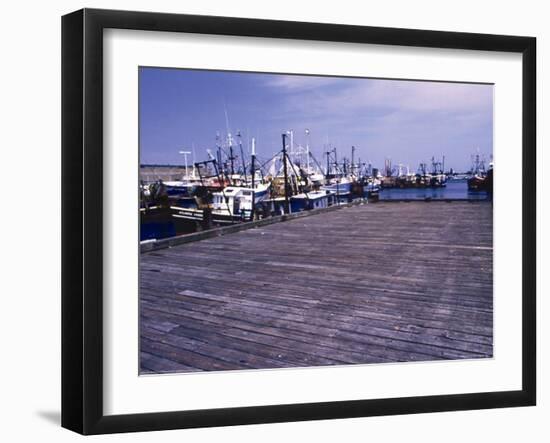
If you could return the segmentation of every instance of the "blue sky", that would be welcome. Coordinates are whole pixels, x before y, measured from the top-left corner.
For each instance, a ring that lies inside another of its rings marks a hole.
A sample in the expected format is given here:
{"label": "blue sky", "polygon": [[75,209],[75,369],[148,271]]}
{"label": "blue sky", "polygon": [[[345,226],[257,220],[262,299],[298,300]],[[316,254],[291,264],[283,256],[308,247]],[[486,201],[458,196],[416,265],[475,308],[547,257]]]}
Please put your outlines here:
{"label": "blue sky", "polygon": [[350,155],[352,145],[357,147],[356,155],[363,161],[371,161],[375,167],[382,167],[386,158],[391,158],[393,164],[405,164],[415,171],[420,162],[445,156],[446,166],[461,170],[469,169],[471,155],[478,152],[489,158],[493,148],[493,85],[288,75],[154,68],[140,68],[140,156],[142,164],[184,164],[179,151],[194,148],[197,161],[207,159],[206,148],[214,149],[216,133],[226,134],[225,106],[227,110],[230,132],[242,132],[245,150],[252,136],[256,138],[258,157],[268,158],[281,149],[281,134],[292,128],[296,144],[305,144],[305,129],[309,129],[311,151],[320,161],[328,143],[337,148],[339,158]]}

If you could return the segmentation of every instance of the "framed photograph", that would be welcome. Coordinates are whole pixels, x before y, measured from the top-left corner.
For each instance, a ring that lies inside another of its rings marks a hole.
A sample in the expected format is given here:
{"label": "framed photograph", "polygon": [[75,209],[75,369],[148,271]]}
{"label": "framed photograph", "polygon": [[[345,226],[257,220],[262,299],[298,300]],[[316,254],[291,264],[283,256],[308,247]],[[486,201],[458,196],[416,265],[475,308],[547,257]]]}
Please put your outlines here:
{"label": "framed photograph", "polygon": [[62,426],[83,434],[93,434],[536,405],[536,284],[535,38],[236,18],[83,9],[62,17]]}

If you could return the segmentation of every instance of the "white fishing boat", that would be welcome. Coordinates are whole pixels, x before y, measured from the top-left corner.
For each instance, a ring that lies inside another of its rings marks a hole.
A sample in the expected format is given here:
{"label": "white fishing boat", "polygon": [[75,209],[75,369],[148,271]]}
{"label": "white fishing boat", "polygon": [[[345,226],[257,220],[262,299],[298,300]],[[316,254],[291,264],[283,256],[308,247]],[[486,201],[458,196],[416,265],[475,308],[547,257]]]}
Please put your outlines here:
{"label": "white fishing boat", "polygon": [[292,213],[311,210],[326,208],[336,203],[336,194],[329,191],[318,190],[294,195],[290,197],[290,209]]}
{"label": "white fishing boat", "polygon": [[[254,189],[248,187],[232,186],[228,186],[221,191],[212,193],[212,201],[208,208],[211,212],[212,222],[216,224],[226,224],[243,221],[248,221],[252,219],[253,215],[253,209],[269,197],[269,184],[257,184]],[[205,220],[204,208],[188,208],[176,206],[171,206],[173,218],[201,221]]]}
{"label": "white fishing boat", "polygon": [[339,203],[345,203],[350,202],[352,198],[351,194],[352,186],[352,180],[347,177],[338,177],[327,180],[328,183],[320,187],[321,191],[329,192],[335,194],[337,199]]}
{"label": "white fishing boat", "polygon": [[246,187],[231,186],[227,187],[221,191],[213,193],[212,210],[212,214],[214,222],[229,223],[244,220],[250,220],[252,216],[254,207],[269,197],[269,184],[258,184],[254,189]]}

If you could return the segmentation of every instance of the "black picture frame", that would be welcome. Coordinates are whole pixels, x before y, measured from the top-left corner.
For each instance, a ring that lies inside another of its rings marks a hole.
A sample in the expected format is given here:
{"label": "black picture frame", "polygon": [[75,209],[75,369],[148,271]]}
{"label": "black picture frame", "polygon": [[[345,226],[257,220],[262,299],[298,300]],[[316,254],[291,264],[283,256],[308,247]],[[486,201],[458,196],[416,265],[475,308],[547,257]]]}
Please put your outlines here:
{"label": "black picture frame", "polygon": [[[173,14],[83,9],[64,16],[62,20],[62,426],[83,434],[94,434],[293,421],[524,406],[536,405],[536,120],[536,38],[525,37],[371,27]],[[522,54],[523,77],[522,118],[523,200],[522,265],[522,390],[478,393],[266,406],[105,416],[103,412],[102,273],[102,253],[103,101],[103,30],[108,28],[309,40],[509,52]]]}

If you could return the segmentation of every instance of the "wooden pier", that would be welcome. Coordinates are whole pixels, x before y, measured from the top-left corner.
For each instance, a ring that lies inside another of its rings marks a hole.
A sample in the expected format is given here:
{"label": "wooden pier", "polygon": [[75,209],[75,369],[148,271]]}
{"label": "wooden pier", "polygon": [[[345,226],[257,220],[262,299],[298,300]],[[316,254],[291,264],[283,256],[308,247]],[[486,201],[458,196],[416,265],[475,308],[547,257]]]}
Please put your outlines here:
{"label": "wooden pier", "polygon": [[141,373],[151,373],[295,367],[491,357],[493,350],[493,290],[492,204],[485,202],[430,202],[380,203],[345,208],[250,229],[140,254],[140,331]]}

